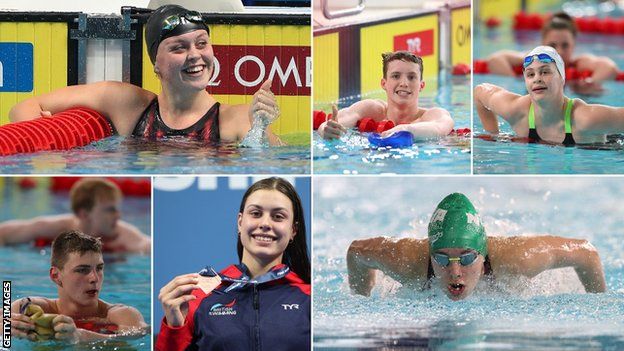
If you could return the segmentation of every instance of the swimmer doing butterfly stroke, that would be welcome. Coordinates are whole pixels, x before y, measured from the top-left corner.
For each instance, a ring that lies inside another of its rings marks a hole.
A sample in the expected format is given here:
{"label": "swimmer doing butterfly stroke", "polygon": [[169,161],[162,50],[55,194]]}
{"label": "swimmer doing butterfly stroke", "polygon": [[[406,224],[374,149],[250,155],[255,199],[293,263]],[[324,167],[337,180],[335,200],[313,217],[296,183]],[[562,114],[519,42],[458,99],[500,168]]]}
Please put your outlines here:
{"label": "swimmer doing butterfly stroke", "polygon": [[34,119],[41,116],[48,116],[75,107],[87,107],[102,113],[119,135],[155,138],[166,136],[184,135],[207,142],[234,142],[243,140],[253,126],[260,130],[266,130],[269,144],[280,145],[281,141],[266,128],[279,116],[279,110],[274,94],[270,91],[271,81],[266,80],[255,94],[250,105],[231,105],[221,104],[205,90],[214,69],[214,56],[209,29],[199,13],[176,5],[164,5],[155,10],[146,23],[145,40],[150,59],[154,66],[154,71],[160,80],[162,89],[159,95],[128,83],[109,81],[67,87],[23,101],[13,107],[9,114],[10,119],[14,122]]}
{"label": "swimmer doing butterfly stroke", "polygon": [[519,95],[498,86],[486,83],[476,86],[474,92],[475,105],[484,128],[488,133],[499,134],[498,115],[509,123],[517,136],[527,138],[531,142],[544,142],[569,146],[577,144],[606,143],[607,135],[624,132],[624,108],[587,103],[580,99],[572,99],[564,96],[565,68],[562,58],[551,46],[538,46],[526,55],[523,65],[523,75],[528,95]]}
{"label": "swimmer doing butterfly stroke", "polygon": [[380,237],[353,241],[348,249],[347,264],[350,288],[354,293],[369,296],[375,284],[375,270],[379,270],[406,286],[419,289],[428,289],[433,278],[438,278],[441,288],[451,300],[462,300],[471,295],[482,278],[490,283],[499,278],[524,276],[531,278],[546,270],[567,267],[573,267],[587,292],[596,293],[606,291],[606,286],[602,264],[595,248],[587,240],[572,239],[555,236],[525,236],[503,237],[487,236],[476,209],[464,194],[455,193],[449,195],[440,202],[431,217],[428,229],[428,239],[407,238],[399,239]]}

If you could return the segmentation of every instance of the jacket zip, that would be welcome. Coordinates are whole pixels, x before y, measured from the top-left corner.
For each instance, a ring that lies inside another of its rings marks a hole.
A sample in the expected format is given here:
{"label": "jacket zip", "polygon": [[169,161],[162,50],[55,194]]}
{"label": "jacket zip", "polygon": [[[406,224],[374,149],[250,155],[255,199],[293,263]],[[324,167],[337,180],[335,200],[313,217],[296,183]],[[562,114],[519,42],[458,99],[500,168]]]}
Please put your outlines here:
{"label": "jacket zip", "polygon": [[255,336],[254,350],[259,351],[261,350],[260,341],[259,318],[259,295],[258,288],[256,284],[254,284],[253,287],[253,305],[255,312],[255,319],[256,317],[254,328],[254,338]]}

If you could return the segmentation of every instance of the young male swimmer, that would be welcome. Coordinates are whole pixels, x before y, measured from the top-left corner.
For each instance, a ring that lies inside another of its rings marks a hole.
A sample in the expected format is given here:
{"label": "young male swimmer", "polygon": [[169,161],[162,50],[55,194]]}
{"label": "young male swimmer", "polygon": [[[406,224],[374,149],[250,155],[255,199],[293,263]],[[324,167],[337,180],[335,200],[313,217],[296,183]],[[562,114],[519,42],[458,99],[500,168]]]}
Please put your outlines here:
{"label": "young male swimmer", "polygon": [[575,144],[604,143],[608,134],[624,132],[624,108],[585,103],[582,99],[572,99],[564,96],[565,68],[562,58],[551,46],[538,46],[526,55],[523,65],[524,69],[523,75],[528,95],[519,95],[508,91],[501,87],[486,83],[476,86],[474,90],[474,100],[477,111],[485,130],[495,135],[499,132],[497,115],[509,123],[517,136],[527,138],[532,142],[544,142],[569,146]]}
{"label": "young male swimmer", "polygon": [[408,287],[428,288],[432,279],[437,277],[444,292],[451,300],[461,300],[470,296],[482,278],[492,280],[496,278],[520,276],[533,277],[546,270],[565,267],[573,267],[586,291],[592,293],[605,292],[606,286],[602,265],[596,249],[586,240],[572,239],[553,236],[515,237],[487,237],[476,209],[464,194],[454,193],[449,195],[439,203],[430,220],[427,239],[416,239],[408,238],[396,240],[382,237],[353,241],[348,250],[347,263],[350,288],[355,293],[368,296],[375,284],[375,270],[379,270]]}
{"label": "young male swimmer", "polygon": [[[572,89],[578,93],[584,94],[596,93],[602,91],[601,82],[615,78],[618,72],[618,68],[614,61],[607,57],[588,54],[574,55],[577,33],[578,31],[574,19],[564,12],[559,12],[552,15],[541,31],[542,45],[550,46],[556,49],[567,67],[571,67],[579,71],[592,71],[592,76],[571,82]],[[522,52],[503,50],[494,53],[487,57],[488,68],[491,73],[511,76],[515,76],[514,67],[522,65],[524,56]]]}
{"label": "young male swimmer", "polygon": [[250,105],[231,105],[221,104],[205,90],[213,72],[214,53],[210,42],[209,29],[199,13],[176,5],[164,5],[154,11],[145,25],[145,39],[150,59],[161,82],[162,92],[158,95],[131,84],[112,81],[65,87],[53,92],[25,100],[14,106],[8,115],[13,122],[33,119],[81,106],[96,110],[106,117],[119,135],[154,138],[181,135],[208,142],[234,142],[243,140],[250,130],[252,123],[267,132],[268,141],[273,145],[278,145],[282,142],[268,130],[267,126],[278,117],[279,109],[274,95],[270,90],[271,80],[265,81],[255,95]]}
{"label": "young male swimmer", "polygon": [[54,339],[74,343],[110,339],[120,336],[141,336],[149,332],[149,328],[140,312],[135,308],[120,304],[110,304],[98,298],[103,286],[104,264],[101,249],[101,242],[97,239],[76,231],[69,231],[61,234],[55,239],[52,248],[49,276],[57,287],[58,299],[39,297],[20,298],[11,304],[11,332],[14,337],[27,339],[34,341]]}
{"label": "young male swimmer", "polygon": [[381,87],[386,91],[387,101],[372,99],[365,99],[339,111],[334,105],[332,118],[319,126],[318,132],[324,139],[336,139],[345,133],[347,129],[356,126],[357,121],[365,117],[372,117],[375,121],[390,120],[397,126],[381,134],[385,137],[400,131],[409,131],[415,139],[421,139],[438,138],[446,136],[453,130],[454,122],[447,110],[437,107],[428,109],[419,106],[418,98],[420,91],[425,87],[425,83],[422,79],[423,71],[423,62],[421,58],[407,51],[398,51],[396,52],[382,54],[383,64],[383,77],[381,81]]}
{"label": "young male swimmer", "polygon": [[0,246],[32,242],[36,239],[53,239],[61,232],[72,230],[77,230],[95,237],[100,237],[103,243],[103,250],[107,252],[120,252],[150,254],[151,250],[151,239],[132,224],[120,220],[121,214],[120,208],[122,199],[121,190],[113,183],[107,180],[98,178],[83,178],[72,186],[70,193],[70,200],[73,213],[50,216],[42,216],[25,220],[12,220],[0,223]]}

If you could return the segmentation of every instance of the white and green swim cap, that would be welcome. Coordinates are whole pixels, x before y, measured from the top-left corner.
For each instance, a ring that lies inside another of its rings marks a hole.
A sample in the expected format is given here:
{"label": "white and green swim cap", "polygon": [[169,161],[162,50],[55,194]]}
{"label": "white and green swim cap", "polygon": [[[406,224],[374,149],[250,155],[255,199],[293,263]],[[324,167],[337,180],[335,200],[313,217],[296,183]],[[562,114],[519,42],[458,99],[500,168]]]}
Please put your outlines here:
{"label": "white and green swim cap", "polygon": [[431,254],[437,250],[447,248],[467,248],[475,250],[484,257],[487,256],[487,237],[479,215],[473,205],[467,197],[460,193],[453,193],[444,198],[438,205],[431,218],[428,228],[429,248]]}

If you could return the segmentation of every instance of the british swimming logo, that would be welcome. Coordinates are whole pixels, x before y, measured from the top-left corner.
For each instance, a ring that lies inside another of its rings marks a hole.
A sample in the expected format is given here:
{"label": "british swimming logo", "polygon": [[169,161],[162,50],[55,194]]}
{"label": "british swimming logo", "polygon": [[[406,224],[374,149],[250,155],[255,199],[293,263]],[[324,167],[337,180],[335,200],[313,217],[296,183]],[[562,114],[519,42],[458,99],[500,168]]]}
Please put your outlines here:
{"label": "british swimming logo", "polygon": [[209,315],[214,316],[227,316],[234,315],[238,314],[234,307],[236,302],[236,299],[235,299],[229,303],[225,304],[217,303],[212,306],[209,311]]}

